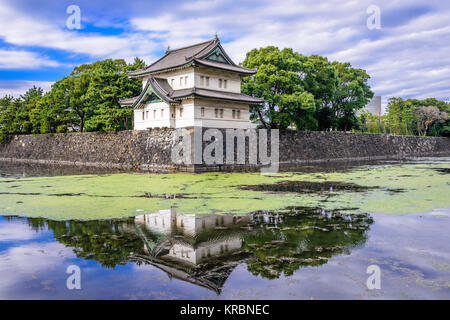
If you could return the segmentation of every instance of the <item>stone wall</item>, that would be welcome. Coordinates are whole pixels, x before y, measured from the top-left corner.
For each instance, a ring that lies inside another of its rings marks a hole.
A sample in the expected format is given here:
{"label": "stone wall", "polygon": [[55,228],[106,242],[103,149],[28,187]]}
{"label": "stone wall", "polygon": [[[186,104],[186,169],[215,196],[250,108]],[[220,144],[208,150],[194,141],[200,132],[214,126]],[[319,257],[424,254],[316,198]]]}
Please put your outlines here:
{"label": "stone wall", "polygon": [[96,132],[63,134],[29,135],[16,136],[8,143],[0,145],[0,160],[7,161],[16,161],[30,163],[70,165],[80,165],[109,168],[128,169],[135,169],[142,168],[149,171],[175,171],[180,168],[173,166],[171,160],[172,139],[173,129],[156,129],[146,131],[123,131],[116,133],[100,133]]}
{"label": "stone wall", "polygon": [[366,160],[389,159],[404,159],[413,157],[436,156],[450,155],[450,138],[436,137],[395,136],[388,134],[365,134],[334,132],[285,132],[280,134],[280,163],[312,161]]}
{"label": "stone wall", "polygon": [[[205,171],[230,171],[253,170],[259,167],[248,165],[178,166],[173,164],[171,160],[171,153],[173,145],[173,129],[155,129],[146,131],[124,131],[117,133],[84,133],[41,135],[30,135],[16,136],[9,142],[0,145],[0,161],[4,161],[98,167],[161,172],[182,171],[198,172]],[[304,163],[314,162],[391,159],[402,159],[414,157],[450,155],[450,138],[392,136],[388,135],[318,132],[280,132],[280,166],[288,168]],[[248,144],[246,148],[248,153]]]}

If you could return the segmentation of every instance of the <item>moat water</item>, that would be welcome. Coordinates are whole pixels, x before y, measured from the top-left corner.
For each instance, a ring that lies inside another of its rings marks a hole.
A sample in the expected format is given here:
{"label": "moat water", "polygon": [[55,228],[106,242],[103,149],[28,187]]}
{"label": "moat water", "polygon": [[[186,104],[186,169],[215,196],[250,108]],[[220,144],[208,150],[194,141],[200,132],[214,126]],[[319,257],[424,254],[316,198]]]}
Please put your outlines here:
{"label": "moat water", "polygon": [[[0,299],[450,299],[450,158],[436,158],[403,163],[383,163],[337,167],[302,167],[299,171],[267,177],[252,174],[156,175],[103,172],[83,172],[73,169],[0,165]],[[69,289],[67,283],[72,274],[67,272],[72,265],[80,270],[80,289]],[[379,268],[379,289],[367,285],[370,267]]]}

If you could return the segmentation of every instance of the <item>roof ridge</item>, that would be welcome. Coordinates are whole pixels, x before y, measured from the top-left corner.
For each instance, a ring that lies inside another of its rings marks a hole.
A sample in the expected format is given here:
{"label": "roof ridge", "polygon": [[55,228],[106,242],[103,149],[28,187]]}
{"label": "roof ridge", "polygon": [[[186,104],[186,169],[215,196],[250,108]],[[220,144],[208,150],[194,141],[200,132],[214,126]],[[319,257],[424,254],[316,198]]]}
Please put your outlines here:
{"label": "roof ridge", "polygon": [[[200,45],[208,43],[212,43],[216,41],[218,41],[218,39],[213,39],[199,43],[183,47],[171,50],[166,51],[164,55],[155,61],[144,68],[139,70],[131,71],[129,73],[130,75],[137,74],[141,71],[150,69],[151,67],[169,55],[171,54],[169,53],[175,52],[180,50],[194,47]],[[208,46],[205,47],[205,48],[200,51],[201,52]]]}
{"label": "roof ridge", "polygon": [[[217,46],[220,42],[218,39],[214,39],[206,46],[201,50],[193,55],[189,57],[186,57],[186,60],[196,59],[198,56],[202,56],[204,55],[211,51],[213,48]],[[211,48],[210,47],[211,45],[215,45]],[[205,51],[207,52],[204,54],[203,53]],[[207,49],[209,50],[206,50]]]}
{"label": "roof ridge", "polygon": [[184,49],[185,49],[193,47],[204,44],[206,44],[206,43],[215,41],[217,39],[211,39],[213,40],[209,40],[195,44],[183,47],[177,48],[178,49],[168,50],[168,53],[181,50]]}
{"label": "roof ridge", "polygon": [[155,85],[165,94],[169,96],[170,96],[173,91],[173,89],[172,88],[172,92],[167,91],[166,89],[162,87],[158,80],[160,80],[164,81],[168,83],[167,79],[166,78],[156,77],[150,77]]}

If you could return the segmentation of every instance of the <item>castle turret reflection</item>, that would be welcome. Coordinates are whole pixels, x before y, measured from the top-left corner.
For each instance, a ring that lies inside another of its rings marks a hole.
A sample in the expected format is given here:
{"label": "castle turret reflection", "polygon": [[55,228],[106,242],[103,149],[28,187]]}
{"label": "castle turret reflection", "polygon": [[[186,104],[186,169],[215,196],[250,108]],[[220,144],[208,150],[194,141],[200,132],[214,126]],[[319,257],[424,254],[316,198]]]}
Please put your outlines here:
{"label": "castle turret reflection", "polygon": [[[181,263],[188,263],[196,266],[210,259],[229,254],[241,249],[243,245],[240,226],[241,227],[251,222],[249,216],[216,215],[212,214],[178,214],[174,208],[167,210],[162,210],[155,213],[142,215],[135,217],[135,222],[141,231],[147,230],[153,233],[158,233],[163,234],[164,241],[154,246],[145,246],[146,252],[161,259],[178,261]],[[145,231],[143,234],[145,238]]]}
{"label": "castle turret reflection", "polygon": [[47,228],[53,230],[54,236],[58,241],[72,247],[77,256],[86,259],[94,259],[104,266],[113,268],[131,262],[150,264],[166,272],[169,276],[201,286],[220,293],[226,280],[238,264],[245,264],[248,271],[255,275],[270,279],[291,275],[301,267],[323,265],[336,254],[349,254],[354,247],[364,245],[367,239],[367,233],[373,221],[369,214],[345,214],[341,212],[307,208],[291,208],[281,211],[258,211],[244,216],[209,214],[182,214],[173,208],[124,220],[74,221],[54,221],[34,218],[26,219],[33,229]]}

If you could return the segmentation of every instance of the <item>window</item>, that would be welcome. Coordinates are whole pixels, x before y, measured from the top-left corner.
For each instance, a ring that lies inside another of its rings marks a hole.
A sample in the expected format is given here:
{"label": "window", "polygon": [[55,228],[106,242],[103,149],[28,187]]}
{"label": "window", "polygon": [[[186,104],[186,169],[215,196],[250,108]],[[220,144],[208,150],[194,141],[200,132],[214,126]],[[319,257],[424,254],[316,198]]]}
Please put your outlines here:
{"label": "window", "polygon": [[224,88],[227,88],[227,80],[223,80],[223,84]]}
{"label": "window", "polygon": [[201,116],[204,117],[205,115],[205,109],[203,106],[201,109]]}
{"label": "window", "polygon": [[149,111],[146,111],[146,118],[148,121],[149,117]]}
{"label": "window", "polygon": [[240,119],[240,110],[237,110],[237,118]]}
{"label": "window", "polygon": [[184,78],[184,82],[185,86],[187,86],[187,82],[188,76],[185,76]]}
{"label": "window", "polygon": [[218,79],[219,83],[218,81],[219,88],[222,88],[222,79]]}
{"label": "window", "polygon": [[171,79],[171,86],[173,89],[174,85],[174,80],[176,79]]}
{"label": "window", "polygon": [[224,110],[222,109],[220,109],[220,118],[223,118],[224,112]]}
{"label": "window", "polygon": [[232,117],[233,119],[236,118],[236,110],[232,110]]}
{"label": "window", "polygon": [[204,76],[200,76],[200,83],[203,87],[204,83],[204,79],[205,77]]}
{"label": "window", "polygon": [[180,108],[179,111],[180,119],[183,115],[183,108]]}
{"label": "window", "polygon": [[145,114],[143,110],[142,113],[142,120],[145,120]]}
{"label": "window", "polygon": [[215,117],[218,118],[218,112],[219,112],[217,108],[215,110]]}
{"label": "window", "polygon": [[164,116],[164,109],[161,109],[161,118],[165,117]]}
{"label": "window", "polygon": [[179,82],[181,83],[179,83],[181,87],[182,85],[183,76],[182,78],[181,76],[179,80],[181,80]]}
{"label": "window", "polygon": [[153,110],[153,119],[156,119],[156,110]]}
{"label": "window", "polygon": [[206,81],[206,86],[209,86],[209,83],[210,77],[205,77]]}

